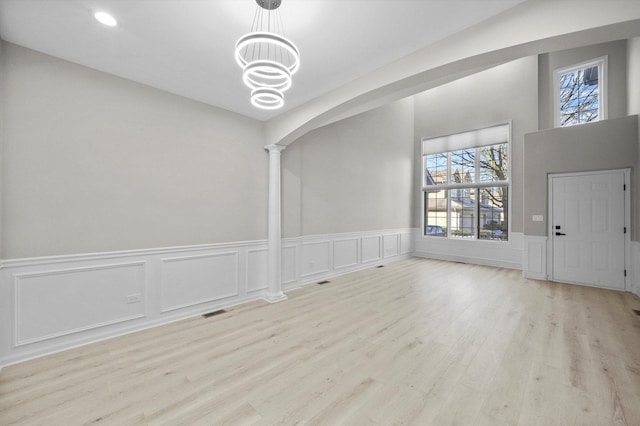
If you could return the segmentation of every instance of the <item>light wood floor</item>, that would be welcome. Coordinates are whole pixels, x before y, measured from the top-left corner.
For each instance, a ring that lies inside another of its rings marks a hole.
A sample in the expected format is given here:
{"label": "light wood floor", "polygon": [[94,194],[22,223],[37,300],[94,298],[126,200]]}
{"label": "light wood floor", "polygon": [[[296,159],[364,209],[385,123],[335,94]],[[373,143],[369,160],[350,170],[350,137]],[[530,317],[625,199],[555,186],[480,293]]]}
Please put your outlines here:
{"label": "light wood floor", "polygon": [[528,280],[518,271],[419,259],[409,259],[337,278],[324,285],[311,285],[289,294],[289,300],[272,305],[256,301],[206,319],[200,317],[80,348],[6,368],[0,374],[0,424],[72,425],[90,423],[115,425],[138,424],[321,424],[516,425],[640,425],[640,318],[631,311],[640,308],[640,301],[628,293]]}

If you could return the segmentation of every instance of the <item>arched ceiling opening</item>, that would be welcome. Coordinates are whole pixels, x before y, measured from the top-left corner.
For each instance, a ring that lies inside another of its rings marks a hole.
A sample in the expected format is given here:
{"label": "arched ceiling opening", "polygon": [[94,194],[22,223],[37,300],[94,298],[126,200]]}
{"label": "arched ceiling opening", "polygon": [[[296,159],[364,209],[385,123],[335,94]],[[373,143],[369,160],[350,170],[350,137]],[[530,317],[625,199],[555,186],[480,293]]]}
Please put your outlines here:
{"label": "arched ceiling opening", "polygon": [[313,100],[293,110],[265,122],[266,144],[276,143],[286,146],[313,129],[385,104],[522,57],[640,36],[640,0],[614,0],[608,1],[586,0],[572,0],[540,1],[529,0],[497,16],[427,47]]}

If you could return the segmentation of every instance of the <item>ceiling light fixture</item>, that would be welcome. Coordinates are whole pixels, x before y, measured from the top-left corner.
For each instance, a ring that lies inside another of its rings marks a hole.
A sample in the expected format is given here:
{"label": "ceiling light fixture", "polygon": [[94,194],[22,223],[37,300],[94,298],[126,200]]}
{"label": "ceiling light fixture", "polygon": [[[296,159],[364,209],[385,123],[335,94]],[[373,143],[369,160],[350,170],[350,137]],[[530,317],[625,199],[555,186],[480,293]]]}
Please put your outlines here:
{"label": "ceiling light fixture", "polygon": [[107,26],[113,27],[117,26],[117,22],[115,18],[111,15],[105,12],[96,12],[94,15],[95,19],[99,21],[101,23]]}
{"label": "ceiling light fixture", "polygon": [[258,108],[271,110],[281,108],[284,104],[284,92],[292,86],[292,75],[296,73],[300,64],[300,56],[297,47],[285,37],[281,17],[278,8],[281,4],[281,0],[256,0],[257,5],[251,31],[238,39],[235,49],[235,59],[239,66],[243,68],[243,81],[251,90],[251,103]]}

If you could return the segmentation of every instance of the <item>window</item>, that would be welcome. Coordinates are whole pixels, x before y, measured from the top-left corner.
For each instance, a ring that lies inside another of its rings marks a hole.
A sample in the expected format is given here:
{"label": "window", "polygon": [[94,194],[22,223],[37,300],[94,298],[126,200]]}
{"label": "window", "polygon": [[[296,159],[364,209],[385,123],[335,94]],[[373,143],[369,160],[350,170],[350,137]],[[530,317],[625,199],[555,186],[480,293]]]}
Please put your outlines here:
{"label": "window", "polygon": [[606,101],[605,96],[607,59],[603,57],[592,61],[557,70],[554,77],[556,114],[556,127],[571,126],[606,119]]}
{"label": "window", "polygon": [[422,140],[423,157],[424,229],[424,236],[445,238],[507,241],[508,237],[509,144],[510,126],[506,124],[447,136]]}

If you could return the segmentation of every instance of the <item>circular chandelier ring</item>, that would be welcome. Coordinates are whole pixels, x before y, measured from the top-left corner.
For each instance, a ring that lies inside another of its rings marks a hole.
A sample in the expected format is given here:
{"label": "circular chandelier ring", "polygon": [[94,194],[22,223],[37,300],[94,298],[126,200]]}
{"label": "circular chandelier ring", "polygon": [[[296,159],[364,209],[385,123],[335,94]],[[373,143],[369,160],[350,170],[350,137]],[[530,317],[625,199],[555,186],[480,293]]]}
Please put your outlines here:
{"label": "circular chandelier ring", "polygon": [[292,83],[291,75],[289,69],[285,66],[276,62],[264,60],[265,61],[257,61],[249,63],[244,69],[243,74],[243,81],[250,89],[267,88],[273,88],[283,92],[287,90],[291,87]]}
{"label": "circular chandelier ring", "polygon": [[284,104],[284,97],[283,93],[276,89],[268,88],[260,88],[258,89],[254,89],[251,93],[251,102],[255,107],[267,110],[271,110],[281,108]]}
{"label": "circular chandelier ring", "polygon": [[298,70],[300,63],[300,55],[296,46],[290,41],[284,37],[274,33],[268,32],[252,32],[241,37],[236,43],[235,56],[238,65],[244,68],[250,61],[246,60],[241,51],[252,44],[266,43],[269,44],[284,48],[293,58],[292,64],[288,67],[292,76]]}

